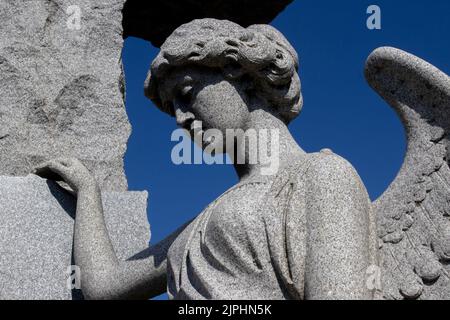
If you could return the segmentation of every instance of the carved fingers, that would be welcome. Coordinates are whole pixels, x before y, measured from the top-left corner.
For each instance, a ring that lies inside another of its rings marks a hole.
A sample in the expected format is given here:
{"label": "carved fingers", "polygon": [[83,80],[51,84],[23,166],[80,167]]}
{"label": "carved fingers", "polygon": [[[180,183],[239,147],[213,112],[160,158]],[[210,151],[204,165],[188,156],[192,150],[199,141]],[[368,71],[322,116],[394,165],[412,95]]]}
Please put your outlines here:
{"label": "carved fingers", "polygon": [[78,160],[74,158],[58,158],[60,159],[51,160],[43,163],[36,167],[34,171],[35,174],[47,179],[58,181],[63,181],[67,183],[74,191],[79,191],[81,188],[90,186],[95,184],[95,180],[92,175],[86,167]]}

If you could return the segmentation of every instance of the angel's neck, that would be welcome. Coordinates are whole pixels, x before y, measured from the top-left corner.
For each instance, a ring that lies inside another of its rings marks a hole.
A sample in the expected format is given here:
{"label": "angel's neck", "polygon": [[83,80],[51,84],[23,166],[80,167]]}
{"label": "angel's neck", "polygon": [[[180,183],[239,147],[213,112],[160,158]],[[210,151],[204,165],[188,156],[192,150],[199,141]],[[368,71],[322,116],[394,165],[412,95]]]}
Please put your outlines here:
{"label": "angel's neck", "polygon": [[247,143],[237,143],[235,148],[234,161],[234,166],[240,181],[242,182],[251,178],[270,178],[270,176],[276,175],[281,168],[285,167],[300,157],[305,153],[295,141],[284,122],[271,114],[263,110],[255,110],[250,114],[250,118],[245,129],[246,135],[256,137],[257,143],[251,142],[252,139],[247,138]]}

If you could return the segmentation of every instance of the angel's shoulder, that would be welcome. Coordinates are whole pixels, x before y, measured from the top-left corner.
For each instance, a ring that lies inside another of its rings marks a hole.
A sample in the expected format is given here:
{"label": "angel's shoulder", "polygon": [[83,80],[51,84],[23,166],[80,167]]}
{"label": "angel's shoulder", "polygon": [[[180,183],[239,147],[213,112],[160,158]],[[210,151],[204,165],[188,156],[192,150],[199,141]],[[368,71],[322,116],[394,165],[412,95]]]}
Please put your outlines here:
{"label": "angel's shoulder", "polygon": [[303,176],[303,180],[311,186],[316,186],[322,189],[339,189],[351,187],[361,187],[362,184],[361,179],[356,170],[350,162],[344,158],[336,154],[329,149],[324,149],[319,152],[308,154],[306,160],[306,167]]}
{"label": "angel's shoulder", "polygon": [[355,168],[344,158],[334,153],[329,149],[324,149],[319,152],[305,154],[301,157],[297,159],[292,159],[291,163],[277,174],[271,185],[270,192],[277,195],[281,193],[283,189],[289,189],[292,185],[295,191],[293,195],[299,194],[302,199],[304,193],[311,193],[312,190],[316,190],[315,193],[337,193],[346,190],[365,190],[364,186]]}
{"label": "angel's shoulder", "polygon": [[302,189],[306,196],[315,198],[320,197],[335,197],[340,198],[352,194],[355,196],[367,195],[367,191],[362,180],[356,170],[350,162],[342,157],[334,153],[329,149],[325,149],[319,152],[307,154],[300,169],[296,171],[295,178],[297,182],[298,189]]}

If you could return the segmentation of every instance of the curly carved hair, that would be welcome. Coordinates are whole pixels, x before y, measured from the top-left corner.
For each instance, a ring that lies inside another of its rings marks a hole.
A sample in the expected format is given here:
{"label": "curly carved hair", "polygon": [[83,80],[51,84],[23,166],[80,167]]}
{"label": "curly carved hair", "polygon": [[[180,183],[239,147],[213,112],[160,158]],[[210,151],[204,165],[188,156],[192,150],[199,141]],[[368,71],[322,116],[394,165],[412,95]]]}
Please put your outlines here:
{"label": "curly carved hair", "polygon": [[145,84],[145,94],[163,111],[172,115],[171,106],[173,101],[165,101],[164,96],[161,92],[161,82],[171,70],[178,67],[190,65],[198,65],[221,69],[226,79],[237,79],[247,75],[251,80],[255,93],[275,108],[281,118],[288,123],[300,113],[302,106],[301,86],[298,74],[298,57],[295,50],[281,33],[269,25],[254,25],[244,28],[235,23],[226,20],[206,19],[199,19],[181,26],[172,33],[162,46],[160,52],[153,62]]}

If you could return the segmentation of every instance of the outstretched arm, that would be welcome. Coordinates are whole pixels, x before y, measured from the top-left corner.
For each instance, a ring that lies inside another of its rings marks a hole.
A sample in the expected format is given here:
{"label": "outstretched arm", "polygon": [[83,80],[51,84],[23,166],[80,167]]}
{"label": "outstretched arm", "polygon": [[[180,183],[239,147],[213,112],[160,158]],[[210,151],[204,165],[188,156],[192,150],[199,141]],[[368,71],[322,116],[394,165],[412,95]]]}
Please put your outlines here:
{"label": "outstretched arm", "polygon": [[306,193],[307,209],[307,254],[305,276],[305,299],[372,299],[372,293],[366,285],[366,273],[368,269],[374,262],[374,255],[376,242],[374,221],[372,216],[370,201],[365,188],[356,172],[348,162],[341,158],[330,153],[321,153],[317,160],[311,166],[307,173],[308,189]]}
{"label": "outstretched arm", "polygon": [[148,299],[166,292],[166,258],[169,247],[181,230],[180,230],[146,251],[143,259],[122,262],[118,260],[108,234],[104,218],[100,190],[94,178],[80,161],[73,159],[61,159],[48,162],[36,169],[36,174],[48,178],[65,181],[77,194],[77,205],[74,234],[74,249],[75,263],[80,267],[82,291],[86,299]]}

